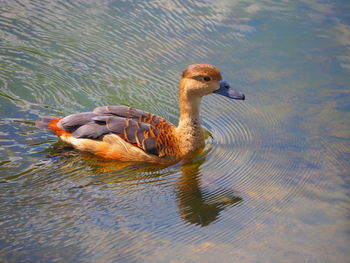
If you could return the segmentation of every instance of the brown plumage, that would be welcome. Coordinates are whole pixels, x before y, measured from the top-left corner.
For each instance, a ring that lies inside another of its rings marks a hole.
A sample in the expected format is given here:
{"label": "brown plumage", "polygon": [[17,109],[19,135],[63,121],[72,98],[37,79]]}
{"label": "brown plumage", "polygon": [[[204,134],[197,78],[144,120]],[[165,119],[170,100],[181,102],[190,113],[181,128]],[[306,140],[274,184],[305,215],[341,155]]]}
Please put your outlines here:
{"label": "brown plumage", "polygon": [[[157,163],[161,164],[174,163],[181,159],[190,157],[204,146],[204,135],[200,124],[199,111],[201,97],[215,92],[233,98],[231,94],[225,94],[231,89],[226,82],[223,86],[220,72],[216,67],[206,64],[195,64],[186,68],[183,72],[179,90],[180,118],[178,126],[159,116],[140,110],[124,106],[108,106],[98,107],[94,111],[75,114],[62,118],[45,117],[38,121],[36,125],[57,135],[64,141],[70,144],[77,149],[90,152],[105,158],[127,161]],[[244,99],[244,95],[234,93],[240,95],[240,99]]]}

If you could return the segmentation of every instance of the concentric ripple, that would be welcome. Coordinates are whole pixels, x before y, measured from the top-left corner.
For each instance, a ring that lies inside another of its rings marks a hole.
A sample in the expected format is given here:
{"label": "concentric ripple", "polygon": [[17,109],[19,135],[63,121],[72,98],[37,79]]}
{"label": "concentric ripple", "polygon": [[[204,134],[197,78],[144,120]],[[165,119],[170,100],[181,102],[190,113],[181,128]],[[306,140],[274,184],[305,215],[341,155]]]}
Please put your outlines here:
{"label": "concentric ripple", "polygon": [[[281,121],[282,117],[278,113],[259,109],[265,106],[249,103],[249,96],[247,101],[231,103],[223,102],[221,97],[213,97],[208,104],[218,105],[218,111],[214,113],[204,108],[205,127],[210,130],[214,140],[214,147],[208,155],[207,160],[203,165],[204,180],[207,187],[215,189],[234,189],[243,202],[237,209],[240,213],[233,213],[225,219],[229,222],[242,222],[244,226],[263,219],[267,213],[273,213],[281,209],[281,204],[285,204],[300,193],[307,184],[312,174],[312,169],[301,168],[298,160],[291,154],[290,149],[297,149],[302,152],[304,148],[302,138],[291,135]],[[217,238],[232,239],[232,232],[223,233],[219,232]],[[253,229],[245,233],[244,238],[255,233]],[[291,188],[285,192],[279,191],[283,187]],[[244,236],[233,238],[237,241]],[[252,218],[252,211],[255,212]]]}

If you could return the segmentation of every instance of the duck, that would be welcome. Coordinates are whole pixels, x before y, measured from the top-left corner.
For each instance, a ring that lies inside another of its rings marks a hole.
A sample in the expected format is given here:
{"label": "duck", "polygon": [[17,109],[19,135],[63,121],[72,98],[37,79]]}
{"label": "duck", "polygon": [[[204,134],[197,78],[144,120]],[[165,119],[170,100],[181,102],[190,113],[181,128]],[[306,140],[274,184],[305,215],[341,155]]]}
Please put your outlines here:
{"label": "duck", "polygon": [[219,68],[209,64],[194,64],[188,66],[182,73],[178,92],[180,115],[177,126],[166,119],[154,114],[141,110],[122,105],[114,106],[100,106],[89,112],[82,112],[63,117],[45,116],[36,121],[36,126],[58,136],[61,140],[79,151],[88,152],[103,158],[129,162],[161,164],[170,164],[191,158],[205,146],[205,134],[201,125],[200,116],[200,106],[202,97],[207,95],[214,94],[222,95],[231,99],[244,100],[245,95],[232,87],[227,81],[223,80]]}

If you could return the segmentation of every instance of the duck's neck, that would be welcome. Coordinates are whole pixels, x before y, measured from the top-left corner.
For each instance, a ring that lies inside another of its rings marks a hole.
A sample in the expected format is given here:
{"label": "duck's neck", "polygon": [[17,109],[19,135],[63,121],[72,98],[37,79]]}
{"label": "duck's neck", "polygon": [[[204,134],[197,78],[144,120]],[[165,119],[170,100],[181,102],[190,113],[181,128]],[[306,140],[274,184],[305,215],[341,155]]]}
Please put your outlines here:
{"label": "duck's neck", "polygon": [[180,118],[179,123],[177,129],[177,138],[181,155],[185,156],[190,154],[194,152],[200,148],[204,145],[204,136],[203,131],[201,126],[199,113],[200,109],[201,98],[191,98],[185,95],[179,95],[180,111]]}

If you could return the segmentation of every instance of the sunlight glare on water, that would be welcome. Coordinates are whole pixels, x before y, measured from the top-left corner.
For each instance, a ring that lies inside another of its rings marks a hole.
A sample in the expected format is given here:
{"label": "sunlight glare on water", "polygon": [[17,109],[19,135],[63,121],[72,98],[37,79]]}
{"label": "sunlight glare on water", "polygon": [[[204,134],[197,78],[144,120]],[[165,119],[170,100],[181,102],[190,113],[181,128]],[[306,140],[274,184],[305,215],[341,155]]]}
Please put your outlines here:
{"label": "sunlight glare on water", "polygon": [[[0,153],[0,261],[9,262],[305,262],[347,262],[350,256],[349,223],[349,192],[350,30],[350,4],[345,1],[254,1],[246,0],[194,1],[188,0],[106,1],[48,1],[42,0],[24,1],[4,0],[0,5]],[[208,134],[205,151],[188,164],[176,164],[169,167],[124,163],[101,159],[72,149],[35,126],[35,121],[42,115],[61,116],[92,109],[102,105],[127,105],[157,114],[177,124],[179,112],[177,101],[178,84],[183,68],[194,63],[209,63],[217,66],[225,79],[246,95],[246,101],[234,101],[215,95],[204,97],[201,108],[202,124]]]}

